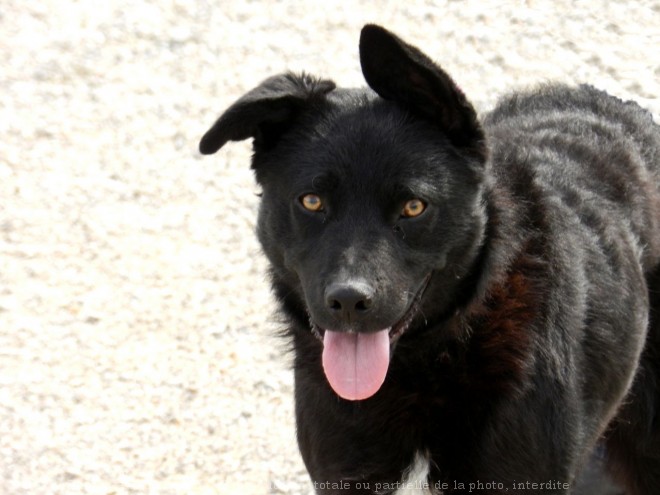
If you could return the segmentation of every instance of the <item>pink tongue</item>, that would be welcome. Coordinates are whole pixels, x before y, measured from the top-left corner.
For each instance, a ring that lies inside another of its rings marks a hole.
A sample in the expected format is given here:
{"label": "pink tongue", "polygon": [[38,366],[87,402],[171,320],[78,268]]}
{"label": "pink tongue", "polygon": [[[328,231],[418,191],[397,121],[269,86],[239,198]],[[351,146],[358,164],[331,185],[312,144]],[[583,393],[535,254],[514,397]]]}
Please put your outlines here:
{"label": "pink tongue", "polygon": [[325,330],[322,361],[325,374],[333,390],[341,397],[348,400],[362,400],[370,397],[378,391],[385,379],[389,364],[389,328],[373,333],[353,333],[329,331]]}

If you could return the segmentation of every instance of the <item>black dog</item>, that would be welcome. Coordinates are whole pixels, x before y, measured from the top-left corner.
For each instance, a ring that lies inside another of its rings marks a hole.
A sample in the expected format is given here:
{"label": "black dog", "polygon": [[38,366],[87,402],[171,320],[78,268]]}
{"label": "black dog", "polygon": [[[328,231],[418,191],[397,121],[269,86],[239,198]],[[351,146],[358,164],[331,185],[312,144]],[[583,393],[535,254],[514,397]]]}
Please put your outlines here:
{"label": "black dog", "polygon": [[431,493],[568,493],[597,441],[605,439],[608,466],[630,495],[657,494],[660,486],[660,398],[660,130],[647,111],[592,88],[553,86],[509,97],[482,120],[450,77],[418,50],[378,26],[367,25],[360,36],[360,59],[364,76],[371,89],[337,89],[331,81],[289,74],[272,77],[234,103],[202,138],[200,152],[212,154],[230,140],[254,139],[253,167],[263,191],[257,233],[272,267],[272,285],[286,317],[295,353],[296,415],[300,450],[318,493]]}

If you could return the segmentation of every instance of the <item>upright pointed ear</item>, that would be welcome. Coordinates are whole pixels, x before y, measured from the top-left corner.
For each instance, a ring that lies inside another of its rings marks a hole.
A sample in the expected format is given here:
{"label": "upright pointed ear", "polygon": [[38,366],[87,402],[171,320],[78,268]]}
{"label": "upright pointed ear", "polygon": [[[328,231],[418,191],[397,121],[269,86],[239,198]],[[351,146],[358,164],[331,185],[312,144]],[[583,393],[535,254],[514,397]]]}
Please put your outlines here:
{"label": "upright pointed ear", "polygon": [[316,99],[321,98],[335,88],[334,82],[315,78],[308,75],[283,74],[269,78],[243,96],[225,111],[201,139],[199,149],[202,154],[212,154],[216,152],[229,141],[238,141],[255,137],[255,147],[271,147],[303,106]]}
{"label": "upright pointed ear", "polygon": [[436,123],[456,147],[485,160],[486,146],[483,132],[477,118],[476,112],[463,93],[446,72],[445,72],[417,48],[406,43],[392,33],[377,25],[365,25],[361,32],[360,43],[360,60],[363,74],[370,87],[384,99],[396,101],[416,114]]}

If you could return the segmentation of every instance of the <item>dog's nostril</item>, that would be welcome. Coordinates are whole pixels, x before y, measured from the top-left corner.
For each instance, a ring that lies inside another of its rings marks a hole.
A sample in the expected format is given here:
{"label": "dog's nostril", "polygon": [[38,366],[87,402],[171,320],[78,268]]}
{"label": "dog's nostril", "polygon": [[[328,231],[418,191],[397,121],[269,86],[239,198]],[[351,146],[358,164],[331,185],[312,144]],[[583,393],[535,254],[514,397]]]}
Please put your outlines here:
{"label": "dog's nostril", "polygon": [[340,310],[342,309],[342,305],[341,304],[338,300],[334,299],[329,302],[329,305],[330,309],[336,310]]}
{"label": "dog's nostril", "polygon": [[366,299],[359,300],[355,305],[355,309],[359,311],[365,311],[369,309],[371,305],[371,299],[369,298],[364,298]]}

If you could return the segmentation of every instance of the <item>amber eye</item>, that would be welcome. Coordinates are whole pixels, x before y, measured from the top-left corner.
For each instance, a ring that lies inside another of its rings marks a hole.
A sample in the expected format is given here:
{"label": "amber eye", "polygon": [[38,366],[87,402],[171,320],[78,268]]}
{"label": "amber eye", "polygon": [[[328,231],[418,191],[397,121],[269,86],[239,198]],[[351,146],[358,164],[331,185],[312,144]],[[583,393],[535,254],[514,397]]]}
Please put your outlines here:
{"label": "amber eye", "polygon": [[401,216],[407,218],[411,218],[416,217],[423,213],[426,208],[426,204],[422,200],[418,199],[411,199],[405,203],[401,212]]}
{"label": "amber eye", "polygon": [[304,195],[300,197],[300,201],[303,206],[306,210],[314,212],[318,212],[323,210],[323,203],[321,199],[318,195],[309,193]]}

